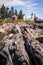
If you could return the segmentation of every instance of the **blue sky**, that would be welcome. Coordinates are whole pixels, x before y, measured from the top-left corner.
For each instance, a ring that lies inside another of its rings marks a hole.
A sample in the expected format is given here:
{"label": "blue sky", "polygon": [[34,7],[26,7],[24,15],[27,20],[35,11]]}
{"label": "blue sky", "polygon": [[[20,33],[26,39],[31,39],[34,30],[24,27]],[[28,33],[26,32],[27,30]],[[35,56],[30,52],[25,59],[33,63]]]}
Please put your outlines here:
{"label": "blue sky", "polygon": [[22,10],[25,15],[26,13],[26,16],[30,18],[30,16],[32,12],[38,16],[38,17],[43,19],[43,0],[0,0],[0,6],[3,4],[7,7],[11,8],[9,7],[14,6],[14,9],[17,9],[18,11]]}

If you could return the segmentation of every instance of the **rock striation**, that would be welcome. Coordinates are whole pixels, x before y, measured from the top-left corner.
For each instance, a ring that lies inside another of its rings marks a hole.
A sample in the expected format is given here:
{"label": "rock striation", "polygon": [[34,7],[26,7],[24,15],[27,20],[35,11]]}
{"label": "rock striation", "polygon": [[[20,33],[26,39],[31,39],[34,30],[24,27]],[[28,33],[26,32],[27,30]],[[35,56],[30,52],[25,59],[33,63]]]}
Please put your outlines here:
{"label": "rock striation", "polygon": [[0,26],[0,65],[43,65],[43,27],[41,30],[39,26],[41,26],[39,24],[25,23],[24,22],[22,23],[18,22],[15,22],[11,23],[5,23],[1,25]]}

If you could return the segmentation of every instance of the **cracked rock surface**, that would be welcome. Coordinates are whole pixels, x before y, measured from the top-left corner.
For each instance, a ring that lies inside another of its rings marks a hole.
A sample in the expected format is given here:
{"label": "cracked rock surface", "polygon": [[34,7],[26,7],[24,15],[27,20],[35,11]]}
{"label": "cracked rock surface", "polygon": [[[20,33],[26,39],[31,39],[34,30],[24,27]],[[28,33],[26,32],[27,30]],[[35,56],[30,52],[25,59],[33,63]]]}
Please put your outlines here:
{"label": "cracked rock surface", "polygon": [[38,24],[34,23],[36,24],[28,23],[22,22],[24,23],[20,22],[14,22],[12,23],[4,23],[1,25],[0,26],[0,65],[43,65],[43,25]]}

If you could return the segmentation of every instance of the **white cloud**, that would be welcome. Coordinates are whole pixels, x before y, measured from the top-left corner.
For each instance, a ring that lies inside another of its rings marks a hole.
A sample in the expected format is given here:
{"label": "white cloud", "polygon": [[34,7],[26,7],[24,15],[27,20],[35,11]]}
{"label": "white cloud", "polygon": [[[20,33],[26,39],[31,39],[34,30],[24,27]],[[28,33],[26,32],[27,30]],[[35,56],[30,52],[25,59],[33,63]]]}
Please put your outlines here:
{"label": "white cloud", "polygon": [[20,5],[26,7],[28,7],[26,8],[30,11],[36,10],[37,9],[36,5],[37,7],[38,3],[35,3],[34,0],[33,1],[31,0],[26,1],[26,2],[22,0],[0,0],[0,5],[4,4],[6,8],[7,7],[16,6]]}
{"label": "white cloud", "polygon": [[27,4],[28,5],[24,5],[30,10],[36,10],[37,8],[38,3],[35,3],[34,0],[32,1],[33,0],[29,0]]}
{"label": "white cloud", "polygon": [[4,4],[7,8],[8,5],[8,7],[20,5],[29,7],[33,7],[37,5],[38,4],[33,2],[35,1],[30,0],[26,2],[25,2],[21,0],[0,0],[0,5]]}
{"label": "white cloud", "polygon": [[33,1],[31,0],[26,1],[26,2],[22,0],[0,0],[0,5],[4,4],[5,6],[5,7],[18,6],[19,5],[24,6],[24,10],[26,6],[27,10],[28,11],[32,12],[37,9],[37,7],[35,7],[39,4],[37,3],[35,3],[34,0]]}
{"label": "white cloud", "polygon": [[7,8],[7,5],[9,7],[19,5],[24,5],[26,4],[22,1],[18,0],[0,0],[0,5],[4,4]]}

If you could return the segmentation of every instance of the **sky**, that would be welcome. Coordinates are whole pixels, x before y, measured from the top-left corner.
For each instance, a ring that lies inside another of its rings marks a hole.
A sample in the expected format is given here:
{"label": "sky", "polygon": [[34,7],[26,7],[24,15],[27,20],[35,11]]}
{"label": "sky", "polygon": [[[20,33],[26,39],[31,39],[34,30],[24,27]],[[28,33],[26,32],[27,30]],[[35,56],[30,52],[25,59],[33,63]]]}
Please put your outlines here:
{"label": "sky", "polygon": [[0,6],[1,8],[2,4],[6,5],[4,6],[7,7],[11,8],[13,5],[14,9],[17,9],[18,13],[21,9],[25,15],[30,18],[31,14],[31,13],[36,14],[36,16],[42,19],[43,19],[43,0],[0,0]]}

